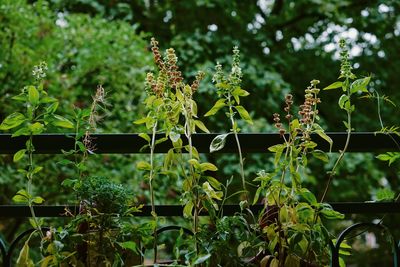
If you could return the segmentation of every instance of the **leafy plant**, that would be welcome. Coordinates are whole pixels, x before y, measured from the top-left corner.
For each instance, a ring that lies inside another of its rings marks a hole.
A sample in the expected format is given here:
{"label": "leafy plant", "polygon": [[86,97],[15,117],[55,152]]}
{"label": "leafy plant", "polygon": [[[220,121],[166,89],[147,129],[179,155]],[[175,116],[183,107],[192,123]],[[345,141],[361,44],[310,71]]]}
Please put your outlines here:
{"label": "leafy plant", "polygon": [[[240,54],[238,47],[234,47],[232,65],[230,74],[226,77],[222,69],[222,67],[218,62],[215,68],[216,69],[213,80],[217,89],[217,92],[219,99],[209,111],[204,116],[211,116],[217,113],[222,108],[226,107],[228,111],[226,114],[229,119],[231,126],[230,132],[234,134],[239,157],[240,173],[242,183],[242,187],[244,192],[246,201],[248,201],[248,192],[246,188],[246,180],[244,172],[244,159],[242,154],[240,142],[238,136],[240,129],[234,115],[238,114],[245,121],[250,124],[252,124],[251,118],[248,112],[240,103],[240,98],[250,95],[247,91],[241,88],[242,72],[240,65]],[[211,153],[219,150],[223,148],[228,134],[223,134],[215,137],[210,146],[210,151]]]}
{"label": "leafy plant", "polygon": [[[44,238],[41,228],[43,224],[43,219],[38,219],[35,214],[34,205],[43,203],[44,199],[39,196],[34,196],[33,187],[34,178],[42,171],[43,167],[36,165],[33,156],[35,149],[33,141],[33,137],[44,132],[46,128],[52,126],[66,128],[73,128],[73,123],[61,116],[55,113],[58,106],[58,100],[48,95],[43,86],[43,78],[46,77],[47,64],[43,62],[33,68],[32,73],[35,79],[35,84],[24,87],[19,95],[12,97],[13,100],[22,103],[21,106],[25,107],[25,113],[15,112],[7,116],[0,125],[0,130],[12,130],[12,137],[27,136],[27,140],[24,148],[16,152],[12,158],[15,163],[27,158],[26,167],[17,170],[26,180],[26,187],[19,190],[13,198],[14,203],[28,204],[31,214],[30,224],[36,229],[35,233],[37,233]],[[20,255],[19,260],[29,261],[29,238],[25,243],[23,251]],[[25,258],[24,260],[21,257]]]}

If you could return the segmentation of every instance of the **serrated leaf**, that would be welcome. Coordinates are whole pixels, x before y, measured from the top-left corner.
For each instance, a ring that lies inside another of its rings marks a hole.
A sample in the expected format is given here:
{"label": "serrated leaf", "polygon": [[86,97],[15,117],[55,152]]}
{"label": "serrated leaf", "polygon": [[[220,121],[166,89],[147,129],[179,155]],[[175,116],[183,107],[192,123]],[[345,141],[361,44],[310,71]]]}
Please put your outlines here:
{"label": "serrated leaf", "polygon": [[252,120],[249,114],[246,109],[242,106],[234,106],[234,107],[238,112],[242,119],[243,119],[250,124],[253,124]]}
{"label": "serrated leaf", "polygon": [[17,162],[23,158],[26,153],[27,150],[26,149],[22,149],[18,151],[14,154],[13,159],[14,162]]}
{"label": "serrated leaf", "polygon": [[219,99],[214,105],[204,116],[211,116],[217,113],[221,108],[226,106],[225,101],[225,99]]}
{"label": "serrated leaf", "polygon": [[28,101],[34,106],[36,106],[39,102],[39,93],[37,89],[33,86],[28,86],[27,91],[28,89]]}
{"label": "serrated leaf", "polygon": [[231,133],[227,133],[225,134],[217,135],[212,141],[209,148],[211,154],[212,153],[221,150],[225,145],[227,136]]}
{"label": "serrated leaf", "polygon": [[207,133],[211,133],[209,131],[202,121],[198,120],[194,120],[195,125],[200,129],[203,131]]}
{"label": "serrated leaf", "polygon": [[16,127],[22,124],[26,119],[24,115],[20,113],[16,112],[15,112],[6,117],[3,121],[0,126],[0,130],[8,130]]}
{"label": "serrated leaf", "polygon": [[336,81],[338,82],[335,82],[331,84],[324,88],[322,89],[325,90],[330,90],[340,88],[342,87],[342,82],[340,81]]}
{"label": "serrated leaf", "polygon": [[54,120],[52,122],[53,125],[59,127],[72,129],[74,128],[74,124],[69,120],[61,116],[57,115],[53,115]]}

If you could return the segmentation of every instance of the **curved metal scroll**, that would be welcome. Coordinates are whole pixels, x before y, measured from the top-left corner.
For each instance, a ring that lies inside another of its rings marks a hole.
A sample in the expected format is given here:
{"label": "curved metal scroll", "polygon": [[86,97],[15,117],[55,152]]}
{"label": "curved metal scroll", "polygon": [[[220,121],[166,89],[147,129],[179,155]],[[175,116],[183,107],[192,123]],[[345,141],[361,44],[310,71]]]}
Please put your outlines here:
{"label": "curved metal scroll", "polygon": [[[12,266],[11,262],[12,258],[12,255],[19,242],[24,238],[32,233],[38,229],[36,229],[32,228],[27,230],[22,233],[11,243],[9,248],[7,252],[3,258],[4,259],[3,264],[4,267],[10,267]],[[41,230],[43,232],[49,231],[51,229],[47,227],[42,227]]]}
{"label": "curved metal scroll", "polygon": [[357,223],[347,228],[343,231],[342,231],[337,240],[336,244],[332,247],[331,246],[332,251],[332,255],[331,264],[332,267],[339,267],[339,252],[341,243],[345,240],[346,236],[353,231],[364,228],[373,228],[380,231],[386,232],[390,237],[392,241],[392,248],[394,267],[398,267],[399,259],[399,250],[400,244],[399,242],[399,246],[396,244],[394,236],[390,232],[387,227],[380,223],[376,224],[377,223]]}

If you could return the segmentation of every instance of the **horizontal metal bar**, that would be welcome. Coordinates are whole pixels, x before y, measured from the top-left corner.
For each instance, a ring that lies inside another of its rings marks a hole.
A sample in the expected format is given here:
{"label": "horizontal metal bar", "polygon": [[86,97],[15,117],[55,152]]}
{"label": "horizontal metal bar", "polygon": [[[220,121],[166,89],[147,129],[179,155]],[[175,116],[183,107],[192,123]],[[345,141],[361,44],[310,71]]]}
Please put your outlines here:
{"label": "horizontal metal bar", "polygon": [[[106,153],[117,153],[121,154],[134,153],[149,153],[148,149],[140,149],[148,143],[137,134],[92,134],[92,142],[95,148],[95,153],[101,154]],[[351,134],[351,141],[347,151],[352,152],[370,152],[393,151],[400,151],[400,137],[395,135],[381,134],[377,134],[370,132],[356,132]],[[33,141],[35,148],[35,153],[42,154],[62,154],[61,150],[67,151],[74,148],[74,143],[73,134],[41,134],[33,137]],[[268,152],[267,147],[284,142],[278,133],[240,133],[239,138],[244,153],[261,153]],[[12,154],[23,148],[24,148],[27,138],[23,136],[12,138],[10,134],[0,134],[0,154]],[[211,142],[218,134],[214,133],[212,134],[194,134],[192,138],[194,145],[200,153],[209,153],[209,146]],[[343,148],[347,134],[342,132],[332,132],[328,134],[333,141],[332,151],[336,152]],[[237,153],[236,144],[233,135],[228,135],[225,147],[216,153]],[[324,151],[329,151],[329,143],[317,135],[311,138],[318,144],[318,148]],[[173,146],[169,140],[156,146],[156,153],[165,153]],[[163,134],[158,134],[157,140],[166,136]],[[187,141],[183,138],[184,143]]]}
{"label": "horizontal metal bar", "polygon": [[[335,210],[345,214],[367,214],[400,213],[400,203],[392,202],[335,202],[330,204]],[[34,209],[37,217],[67,217],[78,212],[79,208],[78,206],[70,205],[49,205],[47,206],[35,206]],[[0,205],[0,218],[28,217],[32,216],[28,206],[20,205]],[[156,212],[158,216],[183,216],[183,207],[179,205],[156,205]],[[223,214],[226,215],[231,216],[240,211],[239,205],[225,205],[219,208],[223,210]],[[144,205],[140,213],[135,213],[134,216],[141,217],[151,216],[151,205]],[[260,204],[251,206],[251,210],[256,213],[261,211],[264,206]],[[207,212],[200,215],[206,216]]]}

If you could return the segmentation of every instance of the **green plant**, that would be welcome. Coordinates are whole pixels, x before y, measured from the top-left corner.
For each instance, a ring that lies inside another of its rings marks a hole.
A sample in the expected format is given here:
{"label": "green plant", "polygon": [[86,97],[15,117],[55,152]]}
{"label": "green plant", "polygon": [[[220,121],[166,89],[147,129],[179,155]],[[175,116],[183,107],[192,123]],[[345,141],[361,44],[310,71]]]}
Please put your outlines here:
{"label": "green plant", "polygon": [[43,62],[33,68],[32,73],[35,79],[35,84],[24,87],[19,95],[13,97],[12,99],[21,103],[26,109],[24,113],[19,112],[15,112],[6,117],[0,125],[0,130],[12,130],[12,137],[23,136],[27,136],[27,140],[24,148],[16,152],[12,158],[15,163],[27,158],[27,162],[25,167],[18,170],[21,175],[26,179],[26,187],[19,190],[13,198],[14,202],[28,205],[31,213],[30,224],[37,230],[26,240],[17,263],[32,264],[29,255],[29,240],[35,232],[40,235],[43,240],[44,236],[41,229],[43,223],[43,219],[38,219],[35,214],[34,205],[43,203],[44,199],[33,192],[33,181],[37,177],[44,167],[36,165],[33,156],[35,149],[33,141],[33,137],[44,132],[47,128],[52,126],[66,128],[73,128],[73,123],[63,117],[56,114],[55,112],[58,106],[58,100],[48,95],[43,84],[43,80],[46,76],[47,64]]}
{"label": "green plant", "polygon": [[331,206],[323,202],[326,196],[330,184],[335,175],[336,170],[339,164],[343,159],[349,145],[352,128],[351,116],[355,109],[350,97],[357,92],[366,92],[370,77],[354,80],[355,76],[351,71],[351,66],[348,59],[349,55],[345,45],[345,41],[341,40],[340,45],[342,49],[341,56],[341,71],[339,79],[345,79],[327,86],[325,90],[342,88],[344,93],[339,100],[339,107],[346,111],[347,119],[344,123],[347,129],[347,136],[345,144],[329,173],[327,185],[320,201],[309,189],[302,187],[302,183],[310,171],[308,167],[308,162],[311,157],[318,159],[325,163],[329,162],[328,154],[316,149],[317,145],[312,139],[313,135],[318,135],[332,146],[332,140],[325,133],[322,127],[318,124],[319,118],[318,105],[321,101],[319,97],[320,89],[316,87],[320,82],[316,80],[311,81],[311,85],[305,90],[305,100],[299,109],[299,119],[293,115],[293,96],[289,93],[285,98],[285,117],[286,123],[282,122],[279,114],[275,113],[274,118],[275,125],[285,143],[274,145],[268,149],[275,154],[274,160],[275,170],[271,172],[262,171],[255,180],[261,182],[254,200],[255,204],[261,195],[265,198],[266,208],[265,213],[261,215],[260,225],[267,241],[266,246],[269,255],[264,258],[270,262],[271,266],[299,266],[302,260],[309,263],[316,262],[319,266],[328,264],[330,235],[324,225],[324,220],[342,219],[343,215],[333,210]]}
{"label": "green plant", "polygon": [[[248,112],[244,107],[240,105],[240,97],[244,97],[249,95],[249,93],[241,88],[242,72],[240,65],[240,56],[238,47],[234,47],[233,52],[233,60],[230,74],[226,77],[222,70],[222,66],[217,62],[215,73],[213,77],[213,81],[217,89],[217,93],[220,99],[215,104],[204,116],[211,116],[217,113],[222,108],[227,107],[228,111],[226,114],[229,119],[231,126],[230,133],[233,133],[235,138],[239,157],[240,173],[245,199],[248,203],[248,192],[246,188],[246,180],[244,172],[244,160],[238,135],[240,130],[234,116],[237,114],[248,123],[252,124],[251,118]],[[223,148],[227,137],[230,134],[224,134],[216,136],[210,145],[210,151],[211,153],[219,150]]]}

